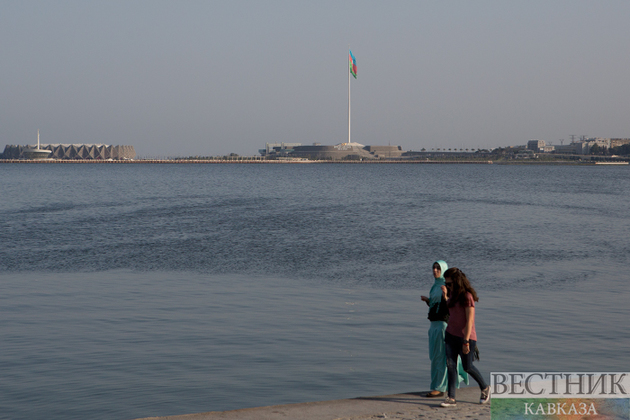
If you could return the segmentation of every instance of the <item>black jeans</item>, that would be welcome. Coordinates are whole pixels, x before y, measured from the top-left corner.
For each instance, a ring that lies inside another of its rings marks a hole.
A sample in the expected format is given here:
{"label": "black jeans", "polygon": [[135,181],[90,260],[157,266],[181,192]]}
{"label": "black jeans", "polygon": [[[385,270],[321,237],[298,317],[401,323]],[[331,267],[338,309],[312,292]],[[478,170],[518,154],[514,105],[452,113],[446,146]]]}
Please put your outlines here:
{"label": "black jeans", "polygon": [[448,375],[448,397],[455,399],[458,378],[457,365],[457,357],[460,356],[462,361],[462,365],[464,369],[479,385],[480,389],[484,389],[488,387],[481,374],[473,364],[473,351],[476,345],[476,341],[472,340],[469,341],[469,348],[472,350],[466,355],[462,353],[463,338],[452,335],[447,332],[445,334],[445,346]]}

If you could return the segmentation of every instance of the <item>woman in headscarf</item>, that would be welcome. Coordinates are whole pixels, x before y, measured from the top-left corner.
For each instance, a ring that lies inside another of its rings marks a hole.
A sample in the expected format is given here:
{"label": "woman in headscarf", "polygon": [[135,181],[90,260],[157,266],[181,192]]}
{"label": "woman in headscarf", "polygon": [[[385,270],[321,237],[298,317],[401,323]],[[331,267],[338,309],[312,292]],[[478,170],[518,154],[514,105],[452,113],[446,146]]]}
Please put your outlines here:
{"label": "woman in headscarf", "polygon": [[[445,288],[445,280],[442,274],[447,271],[448,267],[446,262],[442,260],[438,260],[433,264],[433,268],[434,283],[430,290],[429,297],[421,295],[421,299],[426,302],[429,307],[429,313],[428,318],[432,322],[428,333],[429,337],[429,355],[431,362],[431,380],[430,391],[425,395],[428,397],[439,397],[444,395],[448,385],[445,346],[444,339],[449,313],[443,291]],[[460,373],[459,381],[464,381],[468,385],[468,377],[461,365],[461,360],[458,364],[458,369]]]}

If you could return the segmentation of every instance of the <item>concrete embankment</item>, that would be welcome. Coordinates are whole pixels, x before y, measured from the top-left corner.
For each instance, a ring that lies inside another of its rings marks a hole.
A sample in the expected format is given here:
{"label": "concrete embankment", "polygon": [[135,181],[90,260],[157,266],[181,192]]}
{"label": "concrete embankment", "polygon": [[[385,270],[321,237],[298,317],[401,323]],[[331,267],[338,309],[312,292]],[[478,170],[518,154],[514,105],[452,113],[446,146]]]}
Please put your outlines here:
{"label": "concrete embankment", "polygon": [[445,398],[427,398],[422,396],[427,391],[420,393],[411,393],[316,402],[260,407],[227,411],[148,418],[137,420],[294,420],[369,420],[386,419],[405,420],[418,419],[459,420],[463,419],[470,420],[490,419],[490,404],[479,405],[480,392],[478,387],[466,387],[457,391],[457,407],[444,408],[439,405]]}

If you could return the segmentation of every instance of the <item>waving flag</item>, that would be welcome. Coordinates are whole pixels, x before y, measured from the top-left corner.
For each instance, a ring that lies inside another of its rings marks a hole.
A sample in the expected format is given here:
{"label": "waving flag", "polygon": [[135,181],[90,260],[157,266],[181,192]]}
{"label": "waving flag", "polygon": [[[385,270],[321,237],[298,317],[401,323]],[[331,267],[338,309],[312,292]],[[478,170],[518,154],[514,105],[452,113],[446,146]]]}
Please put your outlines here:
{"label": "waving flag", "polygon": [[356,60],[351,51],[349,51],[349,70],[356,80],[357,76],[357,65]]}

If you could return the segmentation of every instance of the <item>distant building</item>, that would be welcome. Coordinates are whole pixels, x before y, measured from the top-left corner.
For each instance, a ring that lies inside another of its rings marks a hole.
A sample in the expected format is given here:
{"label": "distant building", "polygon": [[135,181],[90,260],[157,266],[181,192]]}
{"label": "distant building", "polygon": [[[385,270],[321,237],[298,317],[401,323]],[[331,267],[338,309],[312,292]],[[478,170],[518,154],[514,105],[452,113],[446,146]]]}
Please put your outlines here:
{"label": "distant building", "polygon": [[576,141],[566,145],[555,146],[555,153],[573,154],[584,155],[590,154],[592,147],[596,145],[602,149],[608,149],[630,143],[630,139],[626,138],[598,138],[600,137],[589,138],[583,137],[580,141]]}
{"label": "distant building", "polygon": [[611,138],[610,141],[610,148],[617,147],[630,143],[630,139],[628,138]]}
{"label": "distant building", "polygon": [[283,156],[313,159],[336,160],[346,160],[350,159],[363,160],[383,159],[392,158],[400,158],[403,153],[401,146],[365,146],[361,144],[352,142],[354,143],[342,143],[333,146],[316,143],[308,146],[299,144],[282,143],[276,144],[267,144],[265,149],[258,150],[262,156],[273,157],[285,157]]}
{"label": "distant building", "polygon": [[557,154],[577,154],[576,150],[575,143],[570,143],[572,144],[564,145],[558,145],[554,146],[554,152]]}
{"label": "distant building", "polygon": [[303,145],[300,143],[266,143],[265,149],[259,149],[259,153],[263,156],[288,156],[289,152],[293,151],[294,147]]}
{"label": "distant building", "polygon": [[[109,160],[107,159],[119,160],[134,159],[136,155],[135,150],[133,146],[119,145],[115,146],[99,144],[43,144],[39,148],[51,151],[49,158],[56,159],[76,159],[99,160]],[[33,148],[34,146],[7,145],[2,156],[3,159],[28,159],[28,150]]]}
{"label": "distant building", "polygon": [[402,156],[403,152],[401,146],[393,146],[390,145],[386,146],[365,146],[364,149],[377,158],[387,158],[398,157]]}
{"label": "distant building", "polygon": [[539,152],[546,144],[544,140],[529,140],[527,144],[527,149],[535,152]]}
{"label": "distant building", "polygon": [[573,143],[574,148],[574,152],[575,154],[584,155],[589,153],[589,147],[587,142],[585,141],[581,141]]}
{"label": "distant building", "polygon": [[579,142],[580,146],[576,146],[579,151],[579,154],[590,154],[592,146],[596,145],[600,148],[610,148],[611,139],[607,138],[589,138]]}
{"label": "distant building", "polygon": [[473,149],[459,149],[455,148],[450,150],[440,148],[438,149],[433,149],[429,150],[423,149],[420,151],[407,151],[402,154],[402,158],[413,159],[422,159],[437,158],[441,159],[446,158],[452,159],[455,158],[488,157],[492,155],[492,151],[485,149],[481,149],[477,150]]}

